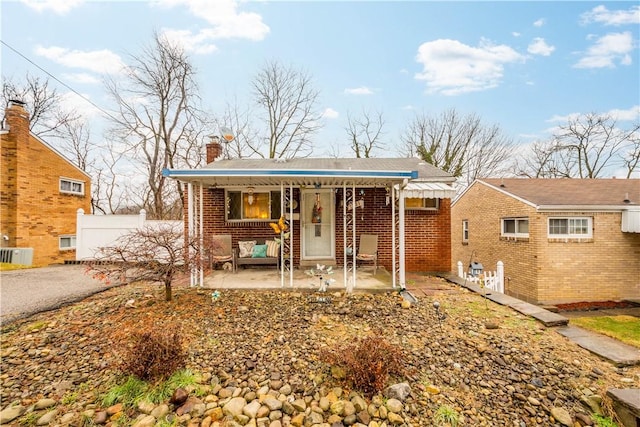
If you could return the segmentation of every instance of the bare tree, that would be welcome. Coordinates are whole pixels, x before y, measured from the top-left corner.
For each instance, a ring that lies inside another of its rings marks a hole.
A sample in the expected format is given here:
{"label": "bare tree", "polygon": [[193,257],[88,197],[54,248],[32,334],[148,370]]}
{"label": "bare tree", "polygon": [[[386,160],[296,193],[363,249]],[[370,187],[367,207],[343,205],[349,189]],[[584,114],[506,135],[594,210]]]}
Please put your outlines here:
{"label": "bare tree", "polygon": [[347,119],[348,123],[345,129],[349,139],[350,147],[357,158],[369,158],[375,150],[383,150],[384,146],[380,140],[383,134],[383,128],[385,123],[381,112],[377,112],[373,114],[367,111],[363,111],[361,118],[355,118],[348,114]]}
{"label": "bare tree", "polygon": [[62,127],[78,119],[80,115],[74,110],[64,108],[62,95],[58,93],[56,89],[50,86],[49,80],[26,74],[24,81],[19,82],[3,77],[2,82],[2,105],[6,108],[11,100],[18,100],[26,103],[26,109],[30,115],[30,131],[39,137],[54,136],[59,134]]}
{"label": "bare tree", "polygon": [[252,110],[248,107],[244,108],[240,107],[236,99],[232,102],[228,102],[222,117],[218,122],[218,127],[227,127],[232,129],[234,134],[234,138],[231,142],[224,144],[224,158],[242,158],[251,156],[255,152],[250,148],[252,144],[259,139],[259,133],[253,128],[251,119],[252,115]]}
{"label": "bare tree", "polygon": [[203,261],[203,254],[197,250],[197,239],[185,242],[182,226],[162,225],[153,227],[147,227],[133,231],[118,238],[114,245],[100,248],[94,261],[89,264],[87,270],[94,277],[105,282],[122,284],[143,281],[157,282],[164,285],[166,301],[172,301],[172,284],[178,274],[185,273],[192,267],[199,267]]}
{"label": "bare tree", "polygon": [[485,125],[476,114],[460,116],[455,109],[450,109],[437,116],[416,115],[402,136],[408,156],[416,155],[428,162],[460,178],[459,183],[463,185],[468,185],[476,178],[498,175],[504,173],[507,167],[507,162],[512,156],[514,144],[512,140],[504,135],[497,125]]}
{"label": "bare tree", "polygon": [[611,173],[616,169],[625,169],[627,179],[637,170],[640,159],[640,124],[637,123],[626,129],[618,127],[617,120],[609,114],[589,113],[570,118],[567,124],[559,127],[550,140],[535,143],[531,146],[529,154],[524,156],[519,163],[518,170],[518,175],[546,178],[562,177],[573,178],[599,178]]}
{"label": "bare tree", "polygon": [[[264,137],[253,140],[248,140],[247,144],[252,153],[264,158],[281,158],[304,157],[310,155],[313,149],[310,137],[320,128],[319,115],[315,110],[319,92],[313,88],[311,76],[305,72],[281,65],[279,62],[274,61],[266,64],[253,80],[253,88],[257,103],[264,111],[263,121],[266,127],[266,131],[260,133]],[[266,153],[263,145],[265,141],[268,147]]]}
{"label": "bare tree", "polygon": [[152,46],[143,49],[142,54],[129,57],[131,63],[125,72],[125,77],[107,79],[107,90],[117,105],[112,131],[127,148],[126,153],[130,160],[138,166],[146,179],[146,196],[138,200],[148,213],[149,217],[158,219],[182,217],[183,190],[178,182],[163,176],[163,168],[194,167],[202,161],[201,143],[206,125],[200,116],[199,99],[195,77],[195,71],[183,49],[155,33]]}

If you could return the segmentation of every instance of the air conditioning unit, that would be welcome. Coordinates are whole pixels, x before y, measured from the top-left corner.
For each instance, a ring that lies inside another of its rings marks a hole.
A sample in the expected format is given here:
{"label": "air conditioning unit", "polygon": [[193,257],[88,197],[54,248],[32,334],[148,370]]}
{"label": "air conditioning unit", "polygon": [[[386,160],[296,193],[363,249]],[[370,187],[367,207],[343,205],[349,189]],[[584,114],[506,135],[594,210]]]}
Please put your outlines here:
{"label": "air conditioning unit", "polygon": [[26,265],[32,265],[33,257],[33,248],[0,248],[0,263],[4,263]]}

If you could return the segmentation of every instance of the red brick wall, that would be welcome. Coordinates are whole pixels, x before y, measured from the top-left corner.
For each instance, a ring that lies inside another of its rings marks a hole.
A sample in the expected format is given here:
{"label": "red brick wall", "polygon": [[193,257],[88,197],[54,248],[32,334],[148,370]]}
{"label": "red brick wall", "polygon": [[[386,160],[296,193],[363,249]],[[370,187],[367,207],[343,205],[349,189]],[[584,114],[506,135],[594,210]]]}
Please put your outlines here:
{"label": "red brick wall", "polygon": [[[450,200],[446,199],[440,201],[439,211],[406,211],[405,219],[406,253],[406,271],[423,272],[448,271],[451,263]],[[382,188],[364,188],[364,209],[358,207],[355,222],[357,235],[355,244],[356,248],[361,234],[378,234],[379,263],[391,272],[392,266],[392,251],[391,206],[386,206],[386,191]],[[267,222],[257,223],[225,223],[224,189],[207,189],[204,193],[204,235],[217,234],[231,234],[235,248],[237,241],[254,237],[274,238],[274,234]],[[335,192],[336,202],[336,260],[341,266],[343,257],[343,209],[339,203],[342,199],[341,189]],[[299,221],[294,221],[294,265],[298,265],[300,250],[300,234]],[[299,200],[299,190],[294,189],[294,199]],[[356,189],[358,200],[360,189]]]}

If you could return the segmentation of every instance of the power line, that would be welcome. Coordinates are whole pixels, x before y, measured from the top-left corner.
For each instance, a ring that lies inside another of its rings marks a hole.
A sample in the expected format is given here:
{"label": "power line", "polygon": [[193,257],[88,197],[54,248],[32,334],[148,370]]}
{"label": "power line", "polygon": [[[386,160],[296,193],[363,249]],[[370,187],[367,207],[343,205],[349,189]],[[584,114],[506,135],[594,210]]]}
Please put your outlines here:
{"label": "power line", "polygon": [[28,62],[43,72],[56,81],[75,94],[87,102],[107,116],[114,120],[114,121],[119,122],[119,120],[89,99],[59,79],[48,71],[14,48],[4,41],[0,39],[0,43],[1,43],[8,48]]}

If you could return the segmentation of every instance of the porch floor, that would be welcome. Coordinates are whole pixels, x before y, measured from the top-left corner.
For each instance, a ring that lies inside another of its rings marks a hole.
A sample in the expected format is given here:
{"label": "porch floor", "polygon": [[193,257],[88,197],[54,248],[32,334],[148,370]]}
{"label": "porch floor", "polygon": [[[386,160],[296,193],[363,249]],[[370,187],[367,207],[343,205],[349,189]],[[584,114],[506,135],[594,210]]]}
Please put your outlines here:
{"label": "porch floor", "polygon": [[[217,289],[258,289],[281,288],[280,271],[273,268],[248,267],[239,269],[234,273],[223,269],[210,271],[204,278],[204,288]],[[391,275],[386,269],[379,267],[375,275],[372,267],[357,268],[356,275],[356,284],[354,291],[393,290]],[[309,290],[318,289],[320,282],[319,278],[308,276],[303,269],[295,268],[293,272],[293,287],[290,286],[289,275],[285,273],[284,289]],[[337,267],[329,278],[336,281],[328,287],[327,292],[342,291],[346,289],[344,282],[343,268]],[[351,278],[350,271],[347,278]]]}

